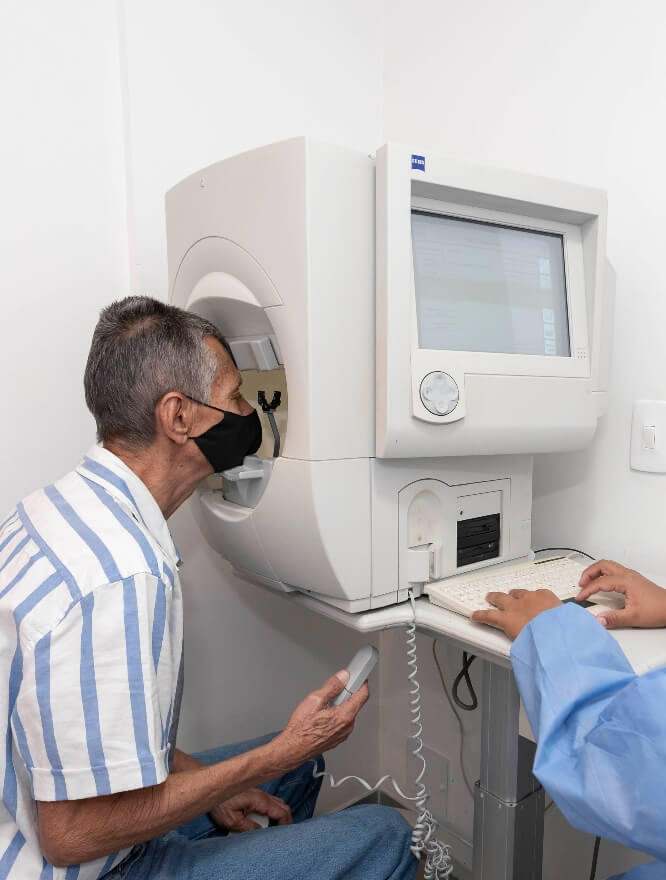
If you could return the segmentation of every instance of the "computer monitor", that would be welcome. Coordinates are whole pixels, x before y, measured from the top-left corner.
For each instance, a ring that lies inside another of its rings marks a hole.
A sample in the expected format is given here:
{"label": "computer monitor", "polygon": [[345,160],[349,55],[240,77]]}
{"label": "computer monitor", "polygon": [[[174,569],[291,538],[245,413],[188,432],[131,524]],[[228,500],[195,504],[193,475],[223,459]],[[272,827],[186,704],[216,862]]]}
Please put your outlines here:
{"label": "computer monitor", "polygon": [[518,454],[583,448],[592,438],[599,413],[593,394],[600,386],[594,372],[602,342],[600,322],[604,312],[605,196],[601,191],[513,172],[481,168],[437,156],[413,156],[401,146],[387,145],[377,153],[377,334],[377,455],[386,458]]}
{"label": "computer monitor", "polygon": [[563,234],[529,229],[412,209],[412,239],[417,320],[419,347],[424,349],[570,357],[570,342]]}

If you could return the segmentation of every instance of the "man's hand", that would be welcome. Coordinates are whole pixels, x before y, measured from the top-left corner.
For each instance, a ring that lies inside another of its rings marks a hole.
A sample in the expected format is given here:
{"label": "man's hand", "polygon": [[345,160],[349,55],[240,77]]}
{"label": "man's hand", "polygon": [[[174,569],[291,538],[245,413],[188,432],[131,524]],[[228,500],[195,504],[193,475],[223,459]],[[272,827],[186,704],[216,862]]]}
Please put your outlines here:
{"label": "man's hand", "polygon": [[[281,799],[270,795],[257,788],[251,788],[222,802],[209,811],[210,818],[219,826],[228,830],[237,832],[253,830],[259,827],[256,823],[247,818],[246,814],[252,812],[267,816],[277,824],[292,824],[291,812],[289,806]],[[205,766],[194,758],[176,748],[172,772],[181,772],[198,768]]]}
{"label": "man's hand", "polygon": [[585,600],[597,593],[614,591],[623,594],[625,598],[625,609],[604,611],[596,614],[598,620],[607,628],[626,627],[640,627],[649,628],[666,626],[666,591],[637,572],[612,561],[602,560],[591,565],[583,573],[580,580],[581,590],[577,597],[577,601]]}
{"label": "man's hand", "polygon": [[252,812],[267,816],[278,825],[287,825],[293,823],[291,812],[286,802],[259,789],[253,788],[228,799],[210,811],[209,815],[217,825],[230,831],[240,832],[254,830],[261,826],[247,818],[247,814]]}
{"label": "man's hand", "polygon": [[543,611],[556,607],[563,603],[549,590],[530,591],[521,589],[515,589],[507,593],[493,592],[486,595],[486,600],[498,610],[481,610],[473,612],[471,616],[473,621],[489,624],[502,629],[508,637],[513,640],[530,621]]}
{"label": "man's hand", "polygon": [[369,697],[369,691],[367,683],[343,704],[335,707],[328,705],[342,690],[349,677],[347,670],[341,670],[326,681],[322,687],[309,694],[295,709],[285,728],[273,742],[285,754],[288,764],[295,766],[325,751],[332,749],[347,739],[352,732],[356,716]]}

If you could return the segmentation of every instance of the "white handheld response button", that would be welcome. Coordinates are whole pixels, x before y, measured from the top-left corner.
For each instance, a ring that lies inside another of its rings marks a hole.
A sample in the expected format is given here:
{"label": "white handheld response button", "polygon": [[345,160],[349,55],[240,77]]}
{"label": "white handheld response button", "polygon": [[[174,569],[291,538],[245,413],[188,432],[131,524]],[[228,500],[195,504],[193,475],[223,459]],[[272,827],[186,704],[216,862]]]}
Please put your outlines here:
{"label": "white handheld response button", "polygon": [[364,645],[356,653],[346,668],[349,673],[349,680],[339,695],[331,701],[331,706],[338,706],[345,702],[362,687],[376,664],[379,656],[377,649],[371,645]]}
{"label": "white handheld response button", "polygon": [[420,394],[421,400],[426,409],[434,415],[445,416],[452,412],[459,402],[459,390],[456,382],[449,374],[439,371],[435,371],[426,375],[423,379],[420,386]]}

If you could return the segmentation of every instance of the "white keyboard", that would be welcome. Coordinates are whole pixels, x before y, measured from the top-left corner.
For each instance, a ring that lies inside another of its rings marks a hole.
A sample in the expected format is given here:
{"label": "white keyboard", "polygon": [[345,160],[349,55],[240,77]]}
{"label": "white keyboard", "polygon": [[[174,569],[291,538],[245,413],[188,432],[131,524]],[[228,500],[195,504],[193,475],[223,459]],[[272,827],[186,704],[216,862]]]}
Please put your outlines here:
{"label": "white keyboard", "polygon": [[473,611],[493,608],[484,600],[488,592],[508,592],[513,589],[524,589],[528,590],[549,589],[562,600],[569,599],[576,596],[580,589],[578,585],[580,576],[588,565],[568,557],[556,558],[492,567],[430,583],[425,588],[432,603],[469,617]]}

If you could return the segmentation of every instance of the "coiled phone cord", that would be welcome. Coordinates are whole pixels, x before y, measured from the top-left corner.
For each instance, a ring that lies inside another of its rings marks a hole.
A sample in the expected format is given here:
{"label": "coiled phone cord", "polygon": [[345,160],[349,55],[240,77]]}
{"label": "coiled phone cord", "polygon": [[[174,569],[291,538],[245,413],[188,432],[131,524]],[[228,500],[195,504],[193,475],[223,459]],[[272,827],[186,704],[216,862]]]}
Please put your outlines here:
{"label": "coiled phone cord", "polygon": [[413,594],[411,589],[408,594],[412,610],[412,620],[407,629],[406,641],[409,672],[408,677],[410,685],[410,722],[414,731],[410,736],[414,743],[413,756],[421,762],[421,768],[415,779],[416,795],[410,796],[404,794],[392,775],[386,775],[373,785],[358,776],[350,775],[336,781],[330,773],[317,770],[316,762],[314,762],[313,778],[327,777],[332,788],[337,788],[349,781],[357,782],[370,793],[377,791],[384,783],[390,782],[400,798],[406,801],[414,803],[417,809],[417,819],[412,832],[411,852],[419,859],[425,856],[424,876],[425,880],[447,880],[453,869],[449,847],[435,837],[439,824],[427,807],[429,796],[426,786],[423,781],[426,771],[426,762],[422,752],[423,747],[422,734],[420,685],[417,678],[418,668],[416,652],[416,608]]}

